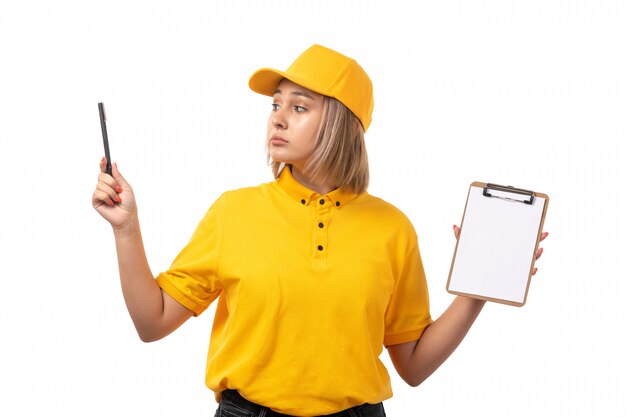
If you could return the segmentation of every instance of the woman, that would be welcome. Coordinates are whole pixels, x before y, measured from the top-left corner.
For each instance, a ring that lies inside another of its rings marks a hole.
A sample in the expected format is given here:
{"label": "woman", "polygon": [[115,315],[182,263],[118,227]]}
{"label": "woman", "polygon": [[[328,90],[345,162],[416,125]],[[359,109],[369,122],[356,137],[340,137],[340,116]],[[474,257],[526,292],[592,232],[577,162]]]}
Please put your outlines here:
{"label": "woman", "polygon": [[267,131],[267,150],[276,180],[272,183],[226,192],[209,209],[190,241],[168,269],[154,279],[146,260],[132,189],[114,164],[112,177],[104,173],[106,161],[102,159],[100,178],[92,199],[95,208],[114,228],[122,287],[129,313],[143,342],[165,337],[193,315],[199,315],[219,296],[207,359],[206,384],[214,392],[219,405],[216,415],[247,416],[295,415],[384,416],[382,401],[392,396],[389,375],[378,357],[386,345],[397,373],[411,386],[419,385],[442,364],[463,339],[485,302],[458,296],[444,314],[434,322],[430,317],[426,282],[413,225],[400,210],[366,192],[369,175],[363,134],[370,125],[373,106],[372,85],[367,75],[353,59],[316,44],[303,53],[285,72],[269,69],[258,70],[250,79],[250,88],[273,98]]}

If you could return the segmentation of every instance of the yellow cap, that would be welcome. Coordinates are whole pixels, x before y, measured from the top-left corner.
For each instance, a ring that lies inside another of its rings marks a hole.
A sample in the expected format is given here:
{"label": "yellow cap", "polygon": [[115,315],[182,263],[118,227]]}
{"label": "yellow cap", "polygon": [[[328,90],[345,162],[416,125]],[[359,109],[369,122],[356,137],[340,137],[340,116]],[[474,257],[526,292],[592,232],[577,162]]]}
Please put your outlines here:
{"label": "yellow cap", "polygon": [[318,93],[335,98],[351,110],[360,121],[365,131],[370,126],[373,108],[373,90],[371,81],[363,69],[356,61],[333,50],[319,45],[313,45],[299,56],[285,72],[269,68],[263,68],[255,72],[249,80],[249,85],[252,90],[263,95],[272,96],[281,80],[286,78],[301,86]]}

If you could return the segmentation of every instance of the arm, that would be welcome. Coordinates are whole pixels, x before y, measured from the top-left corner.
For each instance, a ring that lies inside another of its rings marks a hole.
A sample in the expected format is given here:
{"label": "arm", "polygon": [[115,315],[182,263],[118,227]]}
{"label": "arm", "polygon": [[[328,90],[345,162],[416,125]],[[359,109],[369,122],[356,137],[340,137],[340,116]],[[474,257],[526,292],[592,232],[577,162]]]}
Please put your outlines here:
{"label": "arm", "polygon": [[[387,346],[391,360],[399,375],[410,385],[415,387],[419,385],[441,366],[460,344],[485,305],[485,301],[458,296],[452,303],[442,316],[426,328],[420,339],[396,345]],[[539,259],[543,253],[543,249],[539,247],[534,258]],[[458,240],[460,229],[454,225],[454,233]],[[547,232],[541,235],[541,242],[548,236]],[[533,269],[532,276],[537,272],[537,268]]]}
{"label": "arm", "polygon": [[163,338],[184,323],[193,313],[181,305],[161,289],[154,279],[147,261],[141,234],[134,195],[132,189],[119,172],[115,163],[113,167],[113,177],[105,173],[106,162],[104,157],[100,164],[101,172],[96,190],[92,198],[93,207],[113,226],[116,245],[121,284],[126,305],[141,340],[145,342],[153,341]]}
{"label": "arm", "polygon": [[156,341],[168,335],[185,322],[193,313],[175,300],[159,287],[153,277],[147,261],[138,220],[136,220],[124,228],[114,229],[121,285],[126,305],[141,340],[145,342]]}
{"label": "arm", "polygon": [[485,305],[484,301],[458,296],[443,315],[426,328],[419,341],[412,341],[396,345],[388,346],[388,351],[395,368],[400,376],[411,386],[417,386],[431,375],[448,358],[461,342]]}

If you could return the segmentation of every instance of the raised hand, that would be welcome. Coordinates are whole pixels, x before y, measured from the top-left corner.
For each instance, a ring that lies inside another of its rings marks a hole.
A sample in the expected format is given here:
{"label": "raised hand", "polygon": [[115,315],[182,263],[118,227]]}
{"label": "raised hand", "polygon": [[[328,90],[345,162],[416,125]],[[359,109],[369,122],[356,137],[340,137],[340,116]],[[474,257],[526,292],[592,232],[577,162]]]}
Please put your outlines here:
{"label": "raised hand", "polygon": [[100,163],[100,172],[97,185],[92,197],[92,205],[97,212],[110,223],[113,228],[121,228],[133,222],[137,217],[137,208],[135,199],[132,188],[119,172],[116,162],[112,166],[112,176],[106,173],[106,158],[103,157]]}

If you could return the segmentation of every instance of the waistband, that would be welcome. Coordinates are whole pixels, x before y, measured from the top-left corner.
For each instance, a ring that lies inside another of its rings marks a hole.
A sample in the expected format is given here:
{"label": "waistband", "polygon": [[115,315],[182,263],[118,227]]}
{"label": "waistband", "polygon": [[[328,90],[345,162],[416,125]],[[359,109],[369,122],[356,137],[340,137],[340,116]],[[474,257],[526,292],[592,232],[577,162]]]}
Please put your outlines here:
{"label": "waistband", "polygon": [[[298,417],[295,416],[279,413],[269,408],[249,401],[240,395],[237,390],[228,389],[221,392],[222,398],[252,413],[256,416],[264,417]],[[360,405],[335,413],[319,417],[357,417],[361,415],[360,412],[382,409],[382,403],[373,404],[365,403],[367,404]]]}

